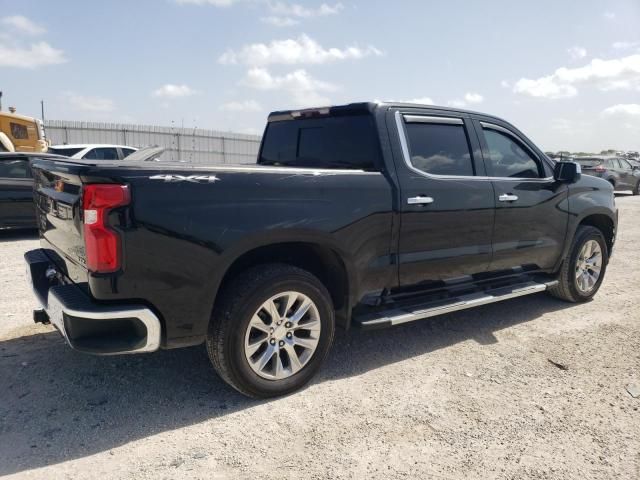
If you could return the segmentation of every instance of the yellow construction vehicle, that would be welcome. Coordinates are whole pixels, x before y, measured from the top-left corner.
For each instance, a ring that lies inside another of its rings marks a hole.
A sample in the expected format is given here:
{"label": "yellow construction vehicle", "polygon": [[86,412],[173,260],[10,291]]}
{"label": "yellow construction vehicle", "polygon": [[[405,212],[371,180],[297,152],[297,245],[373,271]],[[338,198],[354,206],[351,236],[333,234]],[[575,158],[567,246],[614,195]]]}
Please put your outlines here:
{"label": "yellow construction vehicle", "polygon": [[0,151],[37,152],[46,152],[48,148],[48,143],[45,137],[44,126],[41,120],[31,117],[15,114],[15,108],[10,107],[8,112],[4,111],[0,111]]}

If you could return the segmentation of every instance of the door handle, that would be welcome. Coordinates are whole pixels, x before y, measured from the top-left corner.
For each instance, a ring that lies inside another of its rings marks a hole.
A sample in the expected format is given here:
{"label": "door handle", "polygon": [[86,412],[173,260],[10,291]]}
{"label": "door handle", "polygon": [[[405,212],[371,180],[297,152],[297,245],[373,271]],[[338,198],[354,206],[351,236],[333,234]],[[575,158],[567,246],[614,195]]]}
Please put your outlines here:
{"label": "door handle", "polygon": [[407,198],[407,202],[409,205],[424,204],[430,204],[434,202],[434,200],[432,197],[424,196],[417,196],[415,197],[411,197]]}
{"label": "door handle", "polygon": [[499,197],[499,201],[504,202],[513,202],[518,200],[518,196],[517,195],[509,194],[501,194]]}

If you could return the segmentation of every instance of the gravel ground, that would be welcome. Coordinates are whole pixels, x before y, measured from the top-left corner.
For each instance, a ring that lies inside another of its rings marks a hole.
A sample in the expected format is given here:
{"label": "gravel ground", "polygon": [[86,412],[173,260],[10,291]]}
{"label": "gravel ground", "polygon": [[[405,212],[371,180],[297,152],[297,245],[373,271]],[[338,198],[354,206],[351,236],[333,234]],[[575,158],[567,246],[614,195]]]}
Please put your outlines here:
{"label": "gravel ground", "polygon": [[603,287],[593,302],[575,306],[539,294],[382,331],[340,333],[321,376],[306,389],[288,397],[270,401],[247,400],[226,386],[211,370],[203,347],[124,357],[92,357],[72,352],[51,328],[32,324],[30,314],[33,302],[23,274],[22,253],[38,244],[32,235],[3,235],[0,239],[0,475],[12,478],[147,478],[151,479],[200,478],[360,478],[640,479],[640,399],[628,394],[627,385],[640,383],[640,197],[620,196],[617,201],[621,211],[618,243]]}

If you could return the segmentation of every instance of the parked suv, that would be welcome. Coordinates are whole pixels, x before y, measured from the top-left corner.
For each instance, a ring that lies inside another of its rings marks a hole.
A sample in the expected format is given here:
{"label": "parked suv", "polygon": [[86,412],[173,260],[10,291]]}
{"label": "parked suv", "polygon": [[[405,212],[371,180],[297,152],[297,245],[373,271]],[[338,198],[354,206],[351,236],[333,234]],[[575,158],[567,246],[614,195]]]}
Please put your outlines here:
{"label": "parked suv", "polygon": [[577,163],[550,161],[529,139],[507,121],[485,114],[414,104],[360,103],[328,108],[274,112],[269,117],[256,165],[203,166],[135,161],[38,160],[33,165],[42,248],[25,254],[32,284],[41,307],[35,311],[35,321],[52,322],[74,349],[91,354],[137,353],[205,343],[212,364],[221,377],[239,391],[254,398],[286,394],[306,384],[319,369],[331,347],[335,327],[382,328],[543,291],[572,303],[591,300],[603,281],[616,236],[617,215],[611,183],[599,178],[581,175]]}
{"label": "parked suv", "polygon": [[640,194],[640,169],[636,166],[626,159],[618,157],[585,157],[575,160],[581,165],[583,173],[605,179],[613,185],[615,191],[624,191],[631,190],[635,196]]}

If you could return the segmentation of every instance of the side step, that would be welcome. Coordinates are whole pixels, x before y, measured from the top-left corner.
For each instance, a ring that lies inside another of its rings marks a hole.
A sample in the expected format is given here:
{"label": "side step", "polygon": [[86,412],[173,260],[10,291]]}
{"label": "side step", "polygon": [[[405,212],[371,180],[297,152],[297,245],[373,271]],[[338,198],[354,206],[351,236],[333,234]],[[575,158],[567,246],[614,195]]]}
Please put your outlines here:
{"label": "side step", "polygon": [[423,319],[487,304],[544,291],[557,284],[557,279],[543,283],[533,282],[527,282],[459,296],[411,306],[410,308],[395,308],[354,317],[354,325],[364,329],[373,329],[382,328]]}

